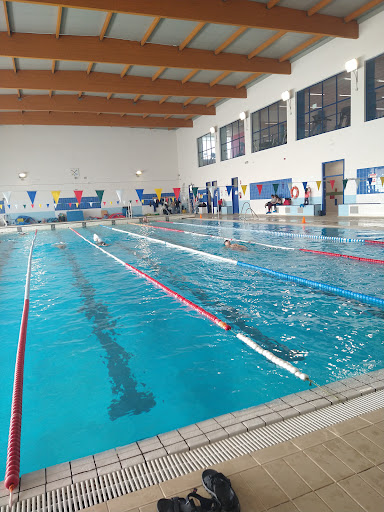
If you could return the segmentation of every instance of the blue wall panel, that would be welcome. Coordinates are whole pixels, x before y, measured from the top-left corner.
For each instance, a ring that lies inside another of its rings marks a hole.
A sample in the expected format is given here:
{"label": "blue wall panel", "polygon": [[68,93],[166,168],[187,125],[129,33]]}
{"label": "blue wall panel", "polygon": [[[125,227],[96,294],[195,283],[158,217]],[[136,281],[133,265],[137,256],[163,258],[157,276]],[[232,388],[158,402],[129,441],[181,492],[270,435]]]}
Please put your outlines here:
{"label": "blue wall panel", "polygon": [[[278,180],[254,183],[250,183],[250,200],[263,199],[270,199],[272,194],[276,194],[282,198],[290,198],[290,190],[292,186],[292,179],[282,179]],[[257,185],[263,185],[260,195],[258,190]],[[272,184],[278,184],[277,192],[276,193]]]}
{"label": "blue wall panel", "polygon": [[[384,166],[380,167],[377,167],[361,169],[357,169],[357,178],[361,178],[357,190],[357,194],[369,194],[384,193],[384,187],[381,183],[381,177],[384,177]],[[371,183],[369,182],[369,178],[372,178]]]}

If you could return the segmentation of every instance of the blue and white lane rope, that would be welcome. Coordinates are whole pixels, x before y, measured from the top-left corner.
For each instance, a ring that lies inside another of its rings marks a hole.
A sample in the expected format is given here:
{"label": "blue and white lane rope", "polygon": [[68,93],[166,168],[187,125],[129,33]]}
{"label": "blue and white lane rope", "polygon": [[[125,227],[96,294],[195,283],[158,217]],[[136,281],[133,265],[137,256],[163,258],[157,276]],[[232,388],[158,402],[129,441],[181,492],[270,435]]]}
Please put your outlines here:
{"label": "blue and white lane rope", "polygon": [[[72,228],[68,228],[85,241],[116,261],[129,269],[136,274],[138,274],[161,288],[168,293],[170,293],[181,301],[199,312],[199,313],[208,318],[228,333],[232,333],[234,335],[249,347],[251,348],[274,364],[286,370],[296,377],[303,381],[307,381],[311,384],[314,383],[307,374],[304,373],[290,363],[281,359],[269,351],[264,349],[250,338],[241,333],[236,334],[230,331],[231,327],[214,315],[206,311],[202,308],[167,287],[158,281],[120,259],[111,253],[93,243]],[[107,227],[110,229],[126,233],[125,231]],[[144,236],[142,238],[150,238]]]}
{"label": "blue and white lane rope", "polygon": [[171,222],[174,224],[179,224],[192,226],[196,227],[209,228],[216,229],[214,228],[228,229],[232,229],[240,231],[245,231],[249,233],[255,232],[277,236],[295,238],[305,238],[321,240],[344,243],[361,243],[365,244],[366,241],[362,239],[356,239],[350,238],[350,239],[339,237],[332,237],[321,235],[312,235],[301,233],[290,233],[286,232],[272,231],[256,229],[247,229],[232,227],[233,226],[228,227],[209,225],[202,226],[197,224],[186,223],[178,222]]}
{"label": "blue and white lane rope", "polygon": [[181,250],[193,253],[205,258],[213,259],[219,261],[258,271],[283,280],[295,282],[299,284],[331,293],[337,295],[356,300],[365,303],[383,306],[384,308],[384,299],[360,293],[355,292],[338,287],[319,282],[306,279],[254,265],[236,260],[215,255],[194,249],[182,246],[143,235],[103,225],[100,226],[102,227],[126,234],[126,235],[145,239]]}

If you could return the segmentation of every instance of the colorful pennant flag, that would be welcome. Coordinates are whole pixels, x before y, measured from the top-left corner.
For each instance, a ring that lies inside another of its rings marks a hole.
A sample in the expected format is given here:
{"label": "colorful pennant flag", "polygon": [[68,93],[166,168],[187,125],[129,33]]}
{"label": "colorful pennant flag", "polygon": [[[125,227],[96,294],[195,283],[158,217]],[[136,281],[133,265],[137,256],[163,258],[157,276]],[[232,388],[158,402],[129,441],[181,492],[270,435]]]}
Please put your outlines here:
{"label": "colorful pennant flag", "polygon": [[0,205],[0,209],[3,209],[3,205],[1,203]]}
{"label": "colorful pennant flag", "polygon": [[259,190],[259,195],[261,194],[263,186],[262,184],[258,184],[257,186],[258,192]]}
{"label": "colorful pennant flag", "polygon": [[384,186],[384,176],[382,176],[380,177],[381,181],[381,185]]}
{"label": "colorful pennant flag", "polygon": [[348,180],[349,179],[343,179],[343,189],[344,191],[347,184]]}
{"label": "colorful pennant flag", "polygon": [[276,194],[278,189],[279,185],[278,183],[274,183],[273,186],[275,194]]}
{"label": "colorful pennant flag", "polygon": [[79,207],[79,203],[76,203],[76,207],[78,208]]}
{"label": "colorful pennant flag", "polygon": [[145,189],[136,189],[136,192],[140,201],[141,202],[144,190]]}
{"label": "colorful pennant flag", "polygon": [[226,186],[227,190],[227,191],[228,196],[232,191],[232,185],[228,185]]}
{"label": "colorful pennant flag", "polygon": [[304,182],[302,182],[302,183],[304,190],[307,188],[307,183],[309,182],[306,181]]}
{"label": "colorful pennant flag", "polygon": [[36,195],[36,191],[27,191],[27,193],[29,197],[32,204],[33,206],[34,202]]}
{"label": "colorful pennant flag", "polygon": [[12,192],[10,191],[6,191],[8,192],[3,192],[3,195],[7,203],[8,204],[9,204],[10,198]]}
{"label": "colorful pennant flag", "polygon": [[51,193],[53,197],[55,203],[57,204],[60,196],[61,191],[51,191]]}
{"label": "colorful pennant flag", "polygon": [[96,193],[99,199],[100,203],[101,203],[103,198],[104,190],[96,190]]}
{"label": "colorful pennant flag", "polygon": [[106,202],[103,202],[104,206],[106,205]]}
{"label": "colorful pennant flag", "polygon": [[197,197],[198,187],[192,187],[194,197]]}
{"label": "colorful pennant flag", "polygon": [[9,209],[11,208],[10,204],[7,205]]}
{"label": "colorful pennant flag", "polygon": [[24,204],[23,206],[25,210],[26,206],[26,205]]}
{"label": "colorful pennant flag", "polygon": [[247,186],[248,185],[241,185],[242,190],[244,195],[246,194]]}
{"label": "colorful pennant flag", "polygon": [[320,189],[320,188],[322,181],[320,180],[321,181],[316,181],[316,183],[319,191]]}
{"label": "colorful pennant flag", "polygon": [[79,191],[78,190],[74,191],[75,196],[77,200],[77,203],[81,203],[82,195],[83,195],[83,191]]}
{"label": "colorful pennant flag", "polygon": [[[43,205],[39,204],[39,208],[41,208],[41,206]],[[16,207],[18,206],[16,205],[15,205]]]}
{"label": "colorful pennant flag", "polygon": [[159,188],[155,189],[156,194],[159,200],[161,199],[161,194],[163,189],[162,188]]}
{"label": "colorful pennant flag", "polygon": [[372,177],[368,177],[368,182],[370,186],[372,183]]}
{"label": "colorful pennant flag", "polygon": [[333,190],[335,182],[335,180],[330,180],[331,188]]}
{"label": "colorful pennant flag", "polygon": [[117,195],[119,200],[118,202],[122,200],[123,191],[122,189],[118,189],[117,191],[116,189],[116,193]]}
{"label": "colorful pennant flag", "polygon": [[93,204],[93,202],[91,202],[89,203],[91,208],[92,208]]}
{"label": "colorful pennant flag", "polygon": [[71,208],[72,204],[71,201],[69,204],[69,208]]}
{"label": "colorful pennant flag", "polygon": [[176,200],[180,199],[179,198],[181,189],[179,188],[173,188],[173,192],[174,190]]}
{"label": "colorful pennant flag", "polygon": [[34,204],[31,204],[31,207],[34,208]]}
{"label": "colorful pennant flag", "polygon": [[111,206],[113,203],[111,200],[110,202]]}
{"label": "colorful pennant flag", "polygon": [[49,207],[49,203],[46,204],[47,208]]}

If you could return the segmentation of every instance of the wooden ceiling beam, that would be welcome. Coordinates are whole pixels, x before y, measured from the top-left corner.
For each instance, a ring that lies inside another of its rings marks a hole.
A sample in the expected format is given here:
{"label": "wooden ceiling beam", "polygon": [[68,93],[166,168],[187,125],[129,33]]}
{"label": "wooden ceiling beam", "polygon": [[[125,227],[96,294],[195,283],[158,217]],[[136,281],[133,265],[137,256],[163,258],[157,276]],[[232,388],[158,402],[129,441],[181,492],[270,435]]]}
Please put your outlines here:
{"label": "wooden ceiling beam", "polygon": [[0,70],[0,88],[69,91],[77,91],[105,93],[112,92],[118,94],[141,94],[165,96],[181,96],[185,97],[194,96],[198,97],[239,98],[247,98],[247,93],[245,89],[237,89],[233,86],[216,85],[212,87],[207,83],[193,82],[182,84],[180,80],[158,79],[154,83],[150,77],[126,76],[122,80],[118,74],[94,72],[89,75],[81,71],[56,71],[53,75],[51,71],[41,70],[19,70],[16,74],[11,70]]}
{"label": "wooden ceiling beam", "polygon": [[137,94],[134,99],[134,101],[133,99],[134,103],[137,103],[140,99],[142,95],[143,94]]}
{"label": "wooden ceiling beam", "polygon": [[62,17],[62,13],[63,7],[60,5],[58,8],[57,20],[56,27],[56,39],[59,39],[60,35],[61,25]]}
{"label": "wooden ceiling beam", "polygon": [[114,93],[109,93],[107,96],[107,100],[110,100],[112,98],[113,94]]}
{"label": "wooden ceiling beam", "polygon": [[167,120],[163,118],[153,117],[149,117],[145,119],[141,116],[127,116],[121,117],[120,115],[112,114],[82,113],[56,112],[32,112],[0,112],[0,125],[59,125],[82,126],[100,126],[123,127],[169,128],[189,127],[193,127],[193,121],[175,118]]}
{"label": "wooden ceiling beam", "polygon": [[197,69],[194,69],[196,70],[193,70],[182,79],[181,82],[182,84],[186,83],[201,70]]}
{"label": "wooden ceiling beam", "polygon": [[52,60],[52,64],[51,69],[52,74],[54,74],[56,69],[55,70],[56,66],[56,61],[54,60]]}
{"label": "wooden ceiling beam", "polygon": [[219,100],[223,98],[216,98],[210,101],[210,102],[206,104],[206,107],[210,107],[214,105],[219,101],[221,101]]}
{"label": "wooden ceiling beam", "polygon": [[94,65],[94,63],[92,62],[90,63],[89,64],[87,70],[87,71],[88,76],[91,72]]}
{"label": "wooden ceiling beam", "polygon": [[212,87],[228,76],[230,73],[231,75],[231,71],[225,71],[209,83],[210,87]]}
{"label": "wooden ceiling beam", "polygon": [[184,108],[185,107],[195,100],[198,97],[189,97],[183,104]]}
{"label": "wooden ceiling beam", "polygon": [[161,67],[152,77],[152,81],[154,81],[158,79],[161,75],[167,68],[165,67]]}
{"label": "wooden ceiling beam", "polygon": [[[356,21],[347,25],[342,18],[319,14],[308,17],[305,10],[295,9],[277,6],[272,9],[265,8],[267,4],[248,0],[240,0],[223,2],[222,0],[196,0],[192,1],[174,0],[113,0],[113,12],[127,14],[194,21],[200,23],[208,23],[276,30],[285,30],[291,32],[307,33],[335,37],[343,37],[356,39],[358,35],[358,25]],[[72,8],[97,10],[107,12],[111,10],[111,0],[28,0],[28,3],[62,6]]]}
{"label": "wooden ceiling beam", "polygon": [[179,47],[179,51],[182,51],[196,36],[202,29],[206,24],[205,22],[200,22],[191,32],[184,40],[180,45]]}
{"label": "wooden ceiling beam", "polygon": [[241,35],[249,28],[246,27],[241,27],[237,30],[229,37],[217,48],[214,50],[215,55],[221,54],[220,53],[237,39]]}
{"label": "wooden ceiling beam", "polygon": [[120,75],[121,79],[122,78],[126,75],[129,70],[131,66],[132,65],[126,65]]}
{"label": "wooden ceiling beam", "polygon": [[252,58],[263,51],[265,49],[270,46],[279,39],[288,33],[285,31],[279,31],[279,32],[270,37],[270,38],[260,45],[254,50],[248,54],[248,59]]}
{"label": "wooden ceiling beam", "polygon": [[335,0],[320,0],[320,1],[307,11],[307,15],[310,16],[312,16],[319,11],[325,7],[329,4]]}
{"label": "wooden ceiling beam", "polygon": [[344,18],[345,23],[349,24],[350,23],[358,17],[360,16],[369,10],[383,3],[384,1],[384,0],[371,0],[371,1],[367,3],[358,9],[357,9]]}
{"label": "wooden ceiling beam", "polygon": [[144,45],[148,40],[157,26],[161,20],[161,17],[156,17],[152,22],[150,26],[146,32],[140,43],[142,47]]}
{"label": "wooden ceiling beam", "polygon": [[6,22],[7,32],[8,36],[11,36],[12,32],[11,31],[9,17],[7,3],[7,1],[3,0],[3,4],[5,20]]}
{"label": "wooden ceiling beam", "polygon": [[108,98],[93,96],[83,96],[80,102],[76,95],[57,95],[52,98],[44,95],[30,95],[24,96],[22,101],[16,100],[14,95],[5,94],[0,96],[0,110],[49,111],[69,112],[108,113],[142,114],[199,115],[215,115],[216,111],[215,107],[197,104],[184,106],[181,102],[160,103],[156,101],[148,101],[144,100],[137,102],[130,100],[118,98],[106,99]]}
{"label": "wooden ceiling beam", "polygon": [[237,83],[236,88],[240,89],[250,82],[254,80],[263,74],[261,73],[255,73],[246,78],[238,84]]}
{"label": "wooden ceiling beam", "polygon": [[17,73],[17,69],[16,60],[15,58],[12,58],[12,66],[15,73]]}
{"label": "wooden ceiling beam", "polygon": [[160,105],[166,101],[166,100],[170,98],[170,96],[163,96],[159,101],[159,103]]}
{"label": "wooden ceiling beam", "polygon": [[107,31],[111,20],[114,13],[110,11],[110,12],[107,13],[102,29],[99,38],[101,42],[104,39],[106,32]]}
{"label": "wooden ceiling beam", "polygon": [[280,0],[269,0],[267,4],[267,8],[270,9],[274,7]]}
{"label": "wooden ceiling beam", "polygon": [[0,33],[0,55],[10,57],[16,57],[84,62],[126,64],[148,66],[213,70],[229,70],[235,72],[258,72],[282,74],[290,74],[291,70],[289,61],[281,63],[276,59],[255,57],[251,60],[245,55],[226,53],[216,55],[212,52],[207,50],[199,50],[188,48],[181,52],[174,46],[152,44],[142,47],[139,42],[107,38],[100,43],[99,37],[89,36],[71,36],[65,35],[57,39],[48,34],[14,33],[11,38],[5,33]]}
{"label": "wooden ceiling beam", "polygon": [[290,58],[306,48],[315,43],[321,39],[322,39],[322,36],[315,36],[310,39],[296,47],[284,55],[279,59],[282,62],[286,61]]}

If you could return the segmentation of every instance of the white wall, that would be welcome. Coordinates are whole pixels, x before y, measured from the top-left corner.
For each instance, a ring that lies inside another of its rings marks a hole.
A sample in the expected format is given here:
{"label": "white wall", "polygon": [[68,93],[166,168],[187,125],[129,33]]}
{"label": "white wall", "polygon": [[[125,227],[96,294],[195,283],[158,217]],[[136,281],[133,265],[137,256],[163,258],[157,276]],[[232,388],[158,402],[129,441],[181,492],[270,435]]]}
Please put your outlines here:
{"label": "white wall", "polygon": [[[123,201],[132,200],[133,205],[139,205],[135,188],[143,188],[145,193],[154,193],[154,188],[162,188],[164,192],[172,192],[172,188],[178,186],[178,177],[176,136],[175,131],[100,127],[44,126],[0,126],[0,199],[3,191],[12,191],[11,200],[11,209],[6,208],[6,213],[18,214],[23,213],[39,218],[46,216],[54,216],[51,190],[61,190],[61,197],[74,197],[73,190],[83,190],[83,196],[96,196],[95,189],[105,189],[103,200],[108,204],[103,208],[113,211],[121,210],[121,206],[116,204],[117,198],[116,189],[124,189]],[[34,208],[30,208],[30,201],[26,191],[37,191]],[[74,180],[70,172],[71,168],[80,168],[80,178]],[[22,181],[17,176],[22,170],[28,173],[28,178]],[[100,214],[100,210],[84,210],[85,214]],[[139,169],[144,171],[139,179],[135,173]],[[27,205],[25,210],[23,204]]]}
{"label": "white wall", "polygon": [[[364,91],[364,61],[384,52],[384,11],[360,25],[360,37],[356,40],[334,39],[296,61],[292,63],[292,74],[288,76],[270,76],[248,89],[248,99],[232,99],[217,107],[216,117],[201,117],[195,121],[193,130],[180,129],[176,132],[179,151],[179,168],[181,183],[192,184],[201,187],[205,186],[206,181],[217,180],[219,186],[231,185],[231,177],[238,177],[243,186],[252,183],[292,177],[293,184],[299,184],[302,196],[302,181],[307,181],[311,188],[314,202],[321,202],[322,188],[318,191],[315,181],[322,179],[322,163],[341,159],[345,159],[345,178],[356,177],[356,169],[384,165],[383,139],[384,131],[384,118],[364,123],[365,104]],[[250,118],[246,119],[246,155],[241,157],[199,168],[197,157],[197,138],[209,132],[210,126],[217,126],[218,130],[216,137],[216,156],[220,156],[219,141],[219,127],[235,121],[242,110],[251,113],[279,100],[284,90],[291,90],[293,97],[291,104],[292,115],[288,115],[288,144],[251,154],[251,127]],[[296,117],[295,92],[343,71],[345,62],[353,58],[358,58],[360,63],[358,74],[358,91],[352,78],[352,93],[351,126],[346,128],[302,140],[296,142]],[[344,195],[353,197],[356,192],[356,183],[351,181],[347,185]],[[264,199],[251,204],[257,210],[264,211]],[[376,202],[384,201],[384,195],[376,194]],[[244,199],[249,198],[249,188]],[[361,196],[358,200],[364,200],[365,196]]]}

